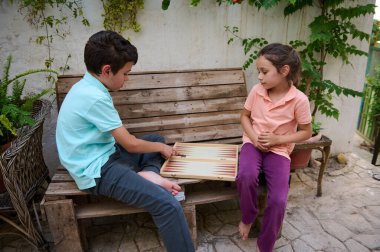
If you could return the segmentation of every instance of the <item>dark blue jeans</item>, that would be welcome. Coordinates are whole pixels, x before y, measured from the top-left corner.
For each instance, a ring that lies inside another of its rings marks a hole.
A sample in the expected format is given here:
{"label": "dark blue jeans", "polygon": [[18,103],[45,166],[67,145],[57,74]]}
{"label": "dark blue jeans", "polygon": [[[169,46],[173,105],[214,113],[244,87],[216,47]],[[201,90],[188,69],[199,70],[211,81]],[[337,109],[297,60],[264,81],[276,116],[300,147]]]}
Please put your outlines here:
{"label": "dark blue jeans", "polygon": [[[136,173],[140,171],[153,171],[158,173],[161,167],[163,160],[160,153],[147,153],[143,154],[133,153],[129,153],[119,145],[116,145],[116,151],[101,169],[101,177],[96,179],[96,186],[85,190],[90,193],[96,195],[103,195],[123,202],[135,207],[145,209],[151,214],[153,219],[164,242],[166,249],[170,252],[184,252],[195,251],[185,217],[181,206],[177,200],[171,194],[171,193],[162,187],[147,180]],[[142,137],[145,140],[155,142],[164,142],[164,138],[157,134]]]}

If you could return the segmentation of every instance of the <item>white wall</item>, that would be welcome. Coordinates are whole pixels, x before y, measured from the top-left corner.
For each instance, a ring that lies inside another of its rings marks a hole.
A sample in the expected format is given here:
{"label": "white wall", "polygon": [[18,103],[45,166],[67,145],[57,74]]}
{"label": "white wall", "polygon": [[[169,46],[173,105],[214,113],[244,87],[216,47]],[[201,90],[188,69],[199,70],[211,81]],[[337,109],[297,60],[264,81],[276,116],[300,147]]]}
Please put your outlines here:
{"label": "white wall", "polygon": [[[142,28],[141,32],[135,33],[131,31],[125,32],[124,36],[129,38],[139,51],[139,60],[133,71],[233,67],[241,67],[245,59],[242,49],[238,43],[227,45],[228,35],[224,30],[225,25],[241,27],[241,37],[254,36],[261,36],[266,38],[271,42],[278,42],[287,43],[291,40],[305,38],[308,32],[307,25],[317,10],[310,8],[285,18],[282,14],[283,5],[267,11],[263,9],[259,11],[246,4],[231,6],[218,6],[214,0],[203,0],[198,7],[189,7],[190,0],[182,0],[172,1],[168,11],[161,10],[161,0],[145,0],[145,9],[138,12],[138,20]],[[2,1],[0,8],[0,63],[4,62],[6,56],[12,52],[14,60],[12,71],[16,73],[32,68],[43,67],[44,60],[47,56],[47,50],[45,46],[37,45],[33,42],[37,35],[44,32],[29,25],[17,11],[17,6],[10,6],[8,1]],[[72,56],[68,63],[71,69],[66,74],[84,73],[85,69],[83,62],[83,48],[89,36],[95,32],[102,29],[101,2],[84,0],[84,14],[89,19],[91,26],[87,27],[82,26],[79,20],[71,20],[67,28],[70,32],[66,39],[54,38],[52,49],[55,70],[63,66],[69,54]],[[351,139],[354,134],[359,110],[360,98],[353,99],[340,97],[336,99],[336,104],[341,111],[340,120],[328,119],[323,119],[324,133],[333,138],[333,153],[351,151]],[[349,87],[362,91],[367,59],[363,57],[352,57],[353,66],[343,66],[333,60],[326,69],[326,77],[338,82],[343,86]],[[54,167],[57,162],[54,134],[56,112],[54,110],[45,130],[44,142],[47,162],[49,167]],[[370,32],[373,16],[357,19],[358,28]],[[27,91],[39,89],[47,85],[40,76],[29,82]],[[253,66],[245,72],[249,89],[256,83],[256,71]],[[356,43],[364,51],[368,51],[368,42]],[[376,0],[368,0],[371,4]]]}

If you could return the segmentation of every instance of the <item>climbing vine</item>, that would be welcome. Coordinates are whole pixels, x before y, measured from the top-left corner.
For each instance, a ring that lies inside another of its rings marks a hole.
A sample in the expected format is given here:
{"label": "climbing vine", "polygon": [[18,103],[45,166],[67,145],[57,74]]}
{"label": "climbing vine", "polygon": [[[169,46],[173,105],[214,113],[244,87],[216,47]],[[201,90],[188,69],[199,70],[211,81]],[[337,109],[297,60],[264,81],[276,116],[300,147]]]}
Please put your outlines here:
{"label": "climbing vine", "polygon": [[137,14],[138,10],[144,8],[144,0],[128,0],[130,1],[122,0],[101,0],[103,4],[104,12],[102,15],[104,19],[103,25],[105,29],[110,30],[117,31],[115,32],[121,33],[126,30],[131,29],[136,32],[139,32],[141,29],[140,25],[137,21]]}

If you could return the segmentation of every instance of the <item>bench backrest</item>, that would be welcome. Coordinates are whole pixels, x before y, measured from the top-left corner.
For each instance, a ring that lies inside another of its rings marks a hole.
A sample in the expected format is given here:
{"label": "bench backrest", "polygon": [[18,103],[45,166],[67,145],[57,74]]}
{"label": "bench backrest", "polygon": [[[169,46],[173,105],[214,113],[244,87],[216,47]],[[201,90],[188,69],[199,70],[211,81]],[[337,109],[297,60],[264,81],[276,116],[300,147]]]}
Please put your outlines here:
{"label": "bench backrest", "polygon": [[[138,72],[130,73],[129,79],[119,91],[111,92],[115,106],[119,113],[129,132],[137,136],[155,133],[159,133],[164,136],[169,144],[176,142],[203,142],[226,143],[241,143],[242,130],[240,124],[240,113],[247,95],[244,73],[241,68],[232,68],[228,69],[216,69],[151,72]],[[65,96],[72,86],[81,79],[83,75],[64,75],[58,77],[56,84],[57,103],[59,108]]]}

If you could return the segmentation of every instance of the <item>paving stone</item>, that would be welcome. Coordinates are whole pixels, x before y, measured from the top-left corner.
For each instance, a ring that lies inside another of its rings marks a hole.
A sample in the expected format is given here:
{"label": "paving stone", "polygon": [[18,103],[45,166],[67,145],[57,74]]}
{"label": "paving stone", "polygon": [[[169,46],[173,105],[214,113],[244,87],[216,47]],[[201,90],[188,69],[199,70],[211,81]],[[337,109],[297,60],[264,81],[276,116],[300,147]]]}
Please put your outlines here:
{"label": "paving stone", "polygon": [[289,244],[286,245],[278,248],[275,248],[274,251],[276,252],[293,252],[293,249],[291,245]]}
{"label": "paving stone", "polygon": [[[115,251],[119,251],[120,241],[123,237],[123,233],[115,232],[114,234],[112,231],[109,233],[105,233],[94,237],[88,241],[89,250],[92,252]],[[111,235],[108,234],[113,234]]]}
{"label": "paving stone", "polygon": [[353,239],[364,245],[366,247],[370,249],[379,249],[380,247],[380,236],[379,234],[369,235],[364,234],[360,234],[358,235],[353,237]]}
{"label": "paving stone", "polygon": [[152,230],[147,228],[142,228],[138,229],[135,239],[135,241],[139,250],[142,251],[143,251],[155,248],[160,246],[160,243],[156,234],[157,233]]}
{"label": "paving stone", "polygon": [[202,244],[198,244],[198,246],[196,250],[196,252],[216,252],[216,251],[213,246],[213,244],[209,243],[200,243]]}
{"label": "paving stone", "polygon": [[349,251],[352,252],[365,252],[370,251],[370,250],[359,243],[356,240],[350,239],[346,241],[345,240],[345,244]]}
{"label": "paving stone", "polygon": [[293,240],[297,238],[302,234],[290,224],[286,221],[284,221],[282,228],[282,235],[286,238],[290,240]]}
{"label": "paving stone", "polygon": [[372,227],[364,217],[357,213],[353,213],[351,214],[338,216],[336,220],[337,222],[343,225],[347,228],[352,232],[356,234],[359,233],[363,233],[367,231],[368,230],[372,229]]}
{"label": "paving stone", "polygon": [[255,251],[256,246],[257,238],[248,238],[247,240],[243,241],[240,237],[239,235],[236,235],[231,238],[231,240],[243,251]]}
{"label": "paving stone", "polygon": [[238,246],[229,239],[217,239],[214,244],[214,246],[216,250],[216,252],[235,252],[242,251]]}
{"label": "paving stone", "polygon": [[345,246],[338,240],[332,236],[326,233],[322,232],[323,233],[315,233],[304,235],[301,236],[300,239],[307,243],[311,247],[316,250],[325,250],[328,248],[333,248],[345,250]]}
{"label": "paving stone", "polygon": [[216,214],[217,218],[223,222],[224,223],[228,223],[233,224],[237,226],[241,219],[241,214],[240,210],[235,208],[235,210],[232,210],[220,212]]}
{"label": "paving stone", "polygon": [[297,239],[292,242],[292,247],[294,252],[314,252],[315,250],[309,246],[303,241],[301,239]]}
{"label": "paving stone", "polygon": [[226,224],[224,225],[223,225],[221,229],[216,233],[216,235],[221,236],[231,236],[238,233],[239,232],[238,229],[237,225]]}
{"label": "paving stone", "polygon": [[324,230],[331,235],[339,240],[343,242],[352,236],[352,232],[349,230],[344,226],[338,223],[337,223],[333,220],[324,220],[326,221],[321,221],[321,224]]}
{"label": "paving stone", "polygon": [[289,213],[287,216],[287,222],[288,222],[295,228],[300,232],[303,234],[307,234],[313,232],[321,232],[323,231],[317,219],[311,214],[306,210],[303,208],[298,208],[293,210],[291,216]]}
{"label": "paving stone", "polygon": [[205,229],[211,233],[213,234],[220,230],[223,225],[219,218],[218,218],[214,215],[209,215],[204,218]]}

